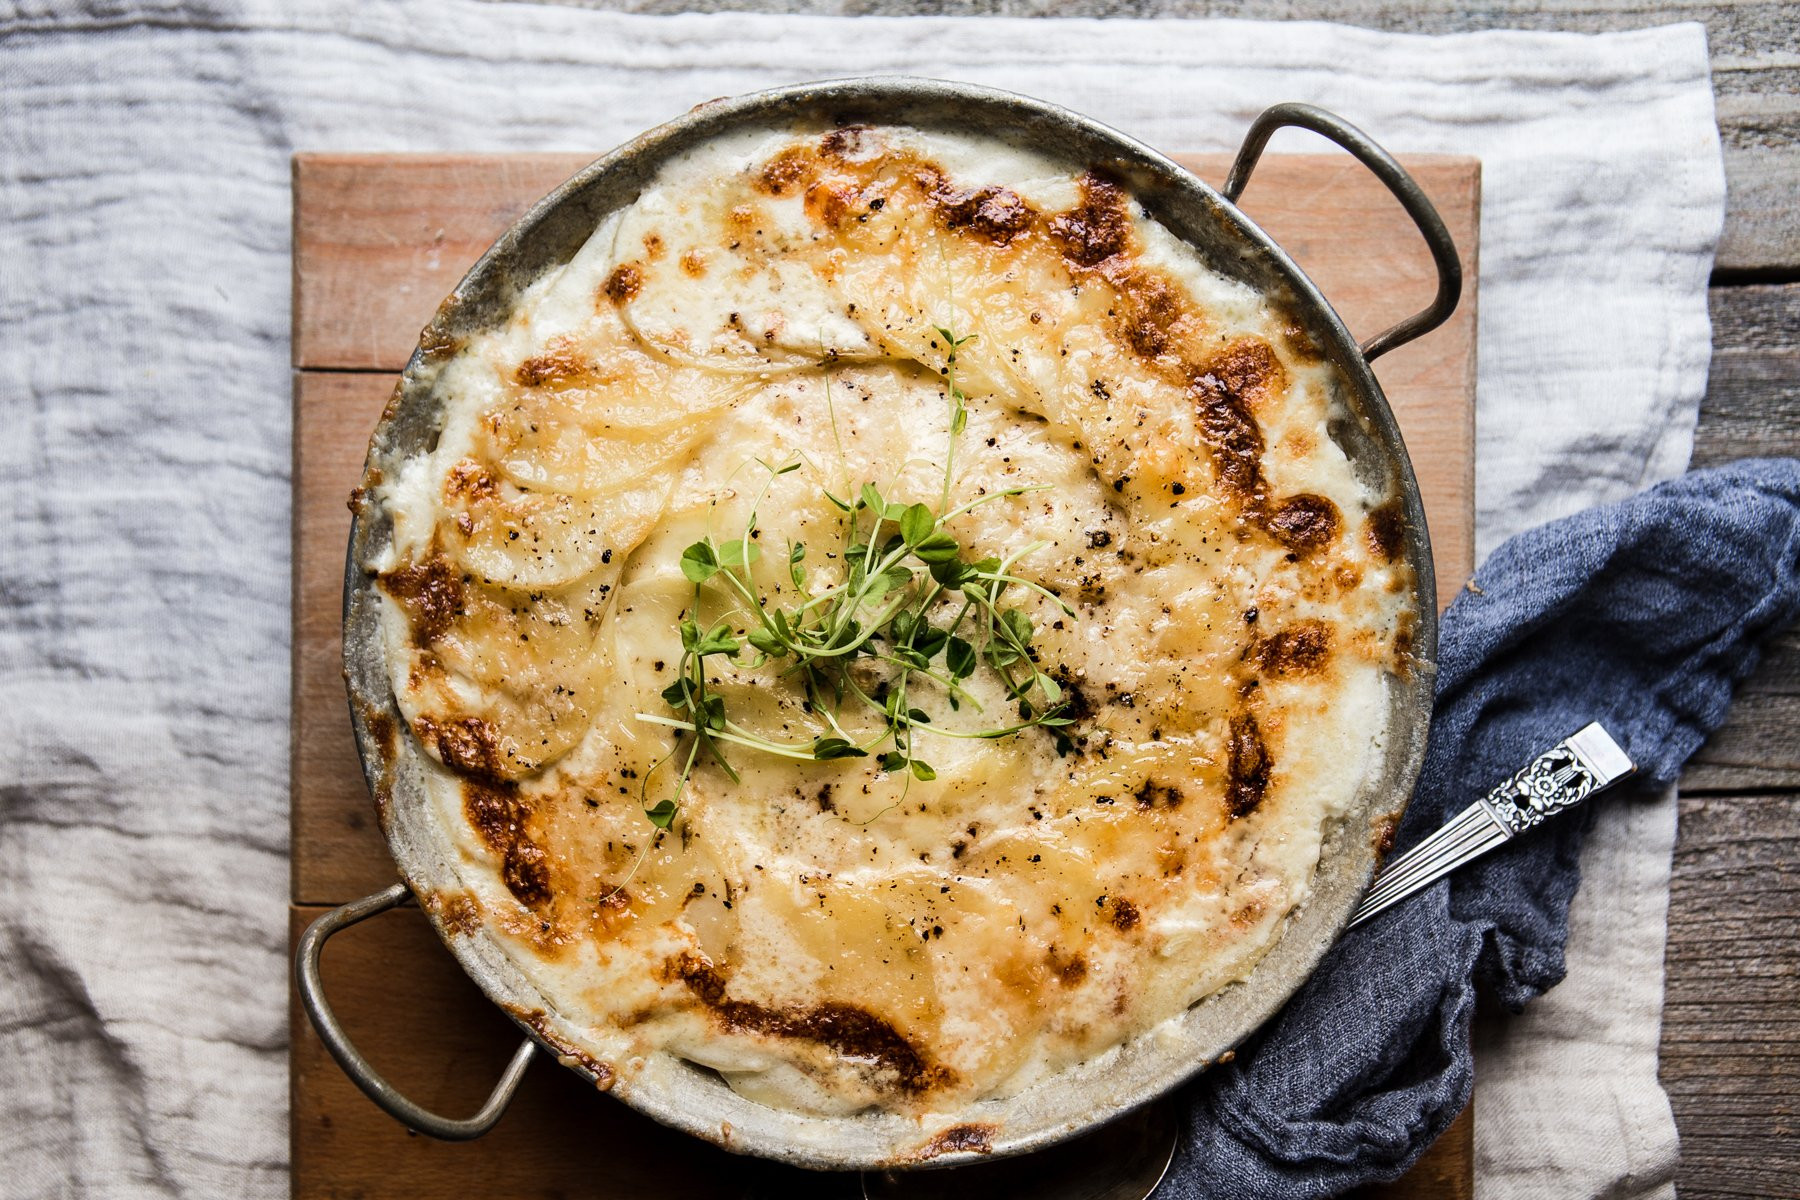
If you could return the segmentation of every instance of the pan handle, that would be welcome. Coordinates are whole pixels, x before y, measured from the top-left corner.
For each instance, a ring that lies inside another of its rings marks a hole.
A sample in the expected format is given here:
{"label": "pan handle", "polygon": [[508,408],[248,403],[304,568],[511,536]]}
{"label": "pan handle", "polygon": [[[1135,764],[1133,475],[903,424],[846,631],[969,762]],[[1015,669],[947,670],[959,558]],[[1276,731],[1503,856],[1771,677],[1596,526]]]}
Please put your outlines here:
{"label": "pan handle", "polygon": [[1438,327],[1450,317],[1458,304],[1462,283],[1462,270],[1457,249],[1437,210],[1411,175],[1384,149],[1356,127],[1327,110],[1308,104],[1290,102],[1273,106],[1258,116],[1249,128],[1223,189],[1223,196],[1235,205],[1273,132],[1289,125],[1306,129],[1330,139],[1358,159],[1391,191],[1414,221],[1429,248],[1438,273],[1439,289],[1430,306],[1363,343],[1359,349],[1368,362]]}
{"label": "pan handle", "polygon": [[461,1141],[482,1137],[501,1119],[535,1053],[535,1043],[529,1038],[523,1041],[488,1099],[474,1115],[461,1120],[440,1116],[411,1101],[380,1076],[349,1040],[325,998],[319,969],[324,943],[334,934],[365,919],[406,902],[411,894],[405,883],[397,883],[385,890],[334,909],[315,920],[301,936],[296,953],[296,980],[301,1004],[326,1048],[349,1078],[378,1106],[413,1130],[442,1140]]}

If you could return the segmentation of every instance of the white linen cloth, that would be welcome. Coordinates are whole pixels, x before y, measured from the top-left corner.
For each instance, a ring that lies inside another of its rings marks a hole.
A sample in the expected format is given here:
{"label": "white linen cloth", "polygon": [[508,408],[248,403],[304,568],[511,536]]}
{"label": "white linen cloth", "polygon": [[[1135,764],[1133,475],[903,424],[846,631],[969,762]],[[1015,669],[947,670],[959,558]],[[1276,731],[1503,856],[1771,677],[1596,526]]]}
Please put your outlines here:
{"label": "white linen cloth", "polygon": [[[1722,217],[1723,180],[1703,31],[1695,24],[1596,37],[1534,33],[1404,37],[1320,24],[700,16],[661,18],[478,3],[183,4],[91,0],[0,5],[0,789],[0,1194],[35,1197],[284,1195],[287,1188],[286,901],[289,584],[289,154],[296,150],[604,149],[703,100],[783,82],[888,71],[968,79],[1060,101],[1168,149],[1230,149],[1263,106],[1296,98],[1335,108],[1398,151],[1478,154],[1486,164],[1480,271],[1478,545],[1670,476],[1685,467],[1711,349],[1705,286]],[[1655,1073],[1673,803],[1608,807],[1587,851],[1564,986],[1484,1035],[1477,1097],[1481,1196],[1670,1195],[1676,1137]],[[1326,150],[1308,134],[1284,133],[1277,151]]]}

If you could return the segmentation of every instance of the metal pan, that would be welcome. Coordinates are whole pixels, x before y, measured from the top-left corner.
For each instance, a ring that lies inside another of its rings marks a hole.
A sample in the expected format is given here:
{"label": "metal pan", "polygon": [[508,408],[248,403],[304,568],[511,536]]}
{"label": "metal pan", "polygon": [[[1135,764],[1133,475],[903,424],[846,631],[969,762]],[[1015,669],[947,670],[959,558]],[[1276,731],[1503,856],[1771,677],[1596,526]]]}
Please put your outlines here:
{"label": "metal pan", "polygon": [[[982,132],[1120,180],[1152,216],[1224,274],[1250,284],[1287,309],[1335,369],[1336,399],[1352,418],[1334,423],[1332,434],[1359,473],[1400,498],[1405,516],[1404,554],[1415,579],[1417,670],[1398,680],[1383,718],[1386,751],[1371,766],[1348,817],[1328,831],[1312,890],[1254,973],[1123,1046],[1007,1099],[979,1101],[958,1117],[992,1127],[985,1153],[1005,1156],[1037,1149],[1092,1129],[1172,1089],[1229,1051],[1273,1014],[1306,978],[1344,927],[1377,866],[1379,837],[1409,797],[1426,743],[1436,645],[1435,591],[1426,520],[1402,437],[1369,363],[1443,323],[1455,308],[1462,287],[1458,254],[1437,212],[1407,173],[1366,135],[1330,113],[1304,104],[1278,104],[1252,123],[1222,193],[1144,144],[1065,108],[992,89],[913,78],[871,78],[790,87],[703,105],[599,159],[537,204],[477,262],[428,326],[372,439],[365,482],[375,481],[434,444],[442,414],[433,386],[444,347],[507,319],[517,294],[545,272],[569,259],[607,215],[632,201],[666,162],[699,143],[742,130],[860,122]],[[468,974],[528,1035],[486,1104],[472,1117],[457,1121],[423,1110],[383,1081],[345,1036],[324,998],[318,970],[322,945],[334,932],[390,907],[459,887],[453,850],[425,813],[424,750],[406,730],[391,690],[373,577],[364,568],[392,533],[387,513],[367,502],[354,520],[345,569],[344,647],[352,720],[383,830],[404,883],[328,913],[304,933],[296,964],[301,1001],[327,1049],[374,1102],[417,1131],[452,1140],[478,1137],[498,1120],[538,1047],[593,1080],[605,1070],[570,1053],[571,1028],[484,930],[453,935],[435,914],[432,923]],[[1392,191],[1415,221],[1436,262],[1440,288],[1429,307],[1358,347],[1326,299],[1279,247],[1235,206],[1272,132],[1289,125],[1311,129],[1352,153]],[[971,1158],[973,1150],[920,1153],[926,1137],[915,1120],[881,1112],[825,1118],[775,1110],[739,1097],[714,1073],[661,1052],[612,1090],[625,1102],[658,1120],[730,1149],[822,1169],[951,1164]]]}

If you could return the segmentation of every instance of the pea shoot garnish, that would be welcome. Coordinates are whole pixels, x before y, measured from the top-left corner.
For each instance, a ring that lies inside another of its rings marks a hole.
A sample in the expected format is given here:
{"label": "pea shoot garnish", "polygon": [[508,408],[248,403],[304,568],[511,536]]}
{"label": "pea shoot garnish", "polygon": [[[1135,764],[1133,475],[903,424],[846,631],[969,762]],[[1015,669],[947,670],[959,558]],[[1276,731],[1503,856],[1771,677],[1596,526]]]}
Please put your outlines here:
{"label": "pea shoot garnish", "polygon": [[[943,372],[951,417],[940,505],[890,502],[874,483],[864,483],[849,499],[822,492],[839,514],[837,543],[829,557],[842,566],[815,579],[807,570],[808,546],[795,540],[785,550],[786,605],[761,586],[753,569],[763,557],[754,505],[739,537],[720,542],[710,534],[685,549],[679,567],[694,587],[693,601],[679,622],[682,650],[674,681],[660,693],[673,715],[639,714],[637,719],[678,730],[676,746],[663,763],[682,757],[680,773],[670,793],[652,801],[648,771],[640,791],[648,818],[661,830],[672,827],[692,772],[703,753],[737,783],[726,747],[810,761],[877,756],[880,769],[926,782],[938,774],[920,752],[919,735],[1000,740],[1037,727],[1056,732],[1069,725],[1062,689],[1039,665],[1031,617],[1016,603],[1022,593],[1036,593],[1071,618],[1074,610],[1053,592],[1012,572],[1015,564],[1047,543],[1032,543],[1004,557],[978,556],[949,527],[956,519],[978,507],[1040,489],[1025,485],[989,492],[952,508],[955,442],[967,424],[966,397],[956,384],[956,351],[971,339],[937,329],[947,348]],[[724,660],[741,672],[766,669],[797,686],[809,710],[828,727],[810,742],[774,741],[738,724],[708,680],[708,660]],[[927,703],[982,709],[964,683],[987,671],[1002,685],[1018,716],[992,728],[950,729],[933,722]],[[724,595],[740,623],[725,619],[704,628],[697,618],[707,588]],[[799,460],[767,468],[770,482],[802,466]]]}

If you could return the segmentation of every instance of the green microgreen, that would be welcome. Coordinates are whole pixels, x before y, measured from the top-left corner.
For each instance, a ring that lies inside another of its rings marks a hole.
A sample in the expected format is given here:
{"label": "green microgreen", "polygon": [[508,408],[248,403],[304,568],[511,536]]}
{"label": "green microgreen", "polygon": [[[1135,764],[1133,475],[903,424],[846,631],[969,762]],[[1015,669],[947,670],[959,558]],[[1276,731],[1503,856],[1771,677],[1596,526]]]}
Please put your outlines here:
{"label": "green microgreen", "polygon": [[[822,491],[838,514],[838,545],[824,557],[842,563],[841,571],[808,575],[806,544],[790,542],[786,556],[787,595],[763,589],[752,569],[761,558],[756,512],[774,480],[803,464],[761,465],[770,473],[738,538],[719,540],[710,534],[684,549],[678,564],[695,591],[679,626],[682,653],[673,682],[661,692],[674,716],[639,713],[638,720],[676,730],[676,747],[643,778],[641,795],[648,818],[661,830],[673,826],[692,770],[703,753],[737,781],[724,746],[814,762],[875,756],[881,770],[925,782],[938,774],[916,751],[916,734],[999,740],[1038,727],[1054,733],[1069,725],[1061,687],[1039,666],[1033,621],[1015,601],[1015,592],[1034,592],[1072,618],[1074,610],[1053,592],[1012,572],[1015,563],[1044,544],[1029,545],[1004,558],[978,554],[955,534],[949,523],[978,507],[1042,489],[1024,485],[988,492],[952,508],[955,443],[967,425],[967,399],[956,380],[956,352],[972,339],[939,327],[950,418],[940,505],[892,502],[874,482],[865,482],[846,500]],[[831,731],[808,742],[774,741],[738,724],[708,680],[709,659],[721,659],[742,671],[766,668],[796,684],[808,707]],[[980,706],[963,684],[985,668],[999,680],[1020,714],[1017,722],[971,731],[941,728],[919,701],[939,696],[953,711]],[[727,597],[741,626],[724,619],[704,628],[697,618],[708,588]],[[679,757],[683,763],[671,793],[653,800],[648,789],[657,769]],[[873,732],[851,733],[843,720],[854,711],[875,716]],[[860,661],[880,667],[857,672]]]}

